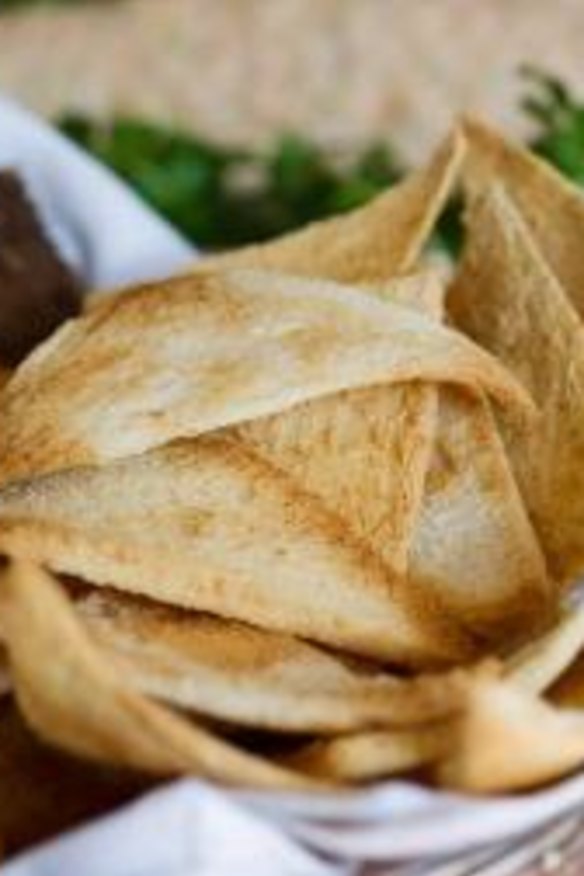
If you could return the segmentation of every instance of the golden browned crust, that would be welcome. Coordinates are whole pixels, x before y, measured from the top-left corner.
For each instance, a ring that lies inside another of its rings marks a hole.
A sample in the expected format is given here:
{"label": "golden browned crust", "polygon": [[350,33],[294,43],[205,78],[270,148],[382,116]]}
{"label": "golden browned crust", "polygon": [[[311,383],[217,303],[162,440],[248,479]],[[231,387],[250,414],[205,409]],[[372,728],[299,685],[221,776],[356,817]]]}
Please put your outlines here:
{"label": "golden browned crust", "polygon": [[377,730],[339,736],[331,740],[320,740],[305,747],[284,760],[286,764],[300,770],[310,776],[327,778],[352,783],[370,781],[410,772],[437,762],[449,751],[454,733],[454,725],[458,717],[439,723],[430,723],[405,730]]}
{"label": "golden browned crust", "polygon": [[14,485],[0,493],[0,545],[7,553],[25,557],[95,584],[110,585],[186,608],[212,612],[299,635],[368,656],[414,664],[451,660],[473,653],[467,637],[438,618],[428,618],[424,604],[412,605],[399,578],[389,572],[366,546],[351,537],[341,519],[324,510],[285,475],[229,439],[220,436],[175,444],[150,453],[103,467],[63,472]]}
{"label": "golden browned crust", "polygon": [[202,275],[135,289],[66,326],[41,347],[19,368],[0,397],[0,477],[4,480],[135,454],[178,437],[190,436],[287,409],[300,402],[350,388],[414,380],[451,381],[485,389],[505,403],[528,407],[527,397],[495,360],[453,331],[436,325],[419,313],[332,283],[297,279],[266,273],[246,271],[224,275]]}
{"label": "golden browned crust", "polygon": [[451,714],[460,703],[460,690],[455,676],[448,674],[407,679],[383,673],[380,669],[354,661],[349,664],[338,655],[292,637],[207,615],[181,611],[104,589],[86,593],[74,603],[87,628],[126,680],[144,693],[181,708],[241,726],[265,728],[288,733],[330,733],[366,727],[411,725]]}
{"label": "golden browned crust", "polygon": [[409,577],[424,598],[434,600],[437,613],[455,618],[462,626],[493,647],[525,639],[551,621],[556,605],[556,594],[549,580],[545,560],[516,486],[493,416],[485,399],[471,397],[453,388],[443,388],[440,392],[439,424],[436,444],[409,558]]}
{"label": "golden browned crust", "polygon": [[55,584],[47,574],[27,563],[15,563],[3,575],[3,635],[9,646],[15,692],[20,707],[31,725],[48,741],[89,758],[108,761],[158,774],[192,773],[205,775],[220,781],[267,787],[302,788],[307,784],[293,773],[236,748],[192,722],[188,722],[141,696],[125,683],[93,644]]}
{"label": "golden browned crust", "polygon": [[581,317],[584,317],[584,260],[581,256],[584,233],[584,198],[581,188],[570,181],[551,165],[538,157],[532,152],[503,138],[496,130],[476,118],[465,118],[462,128],[469,145],[465,158],[465,175],[467,185],[472,189],[479,189],[489,180],[496,180],[503,185],[521,214],[538,248]]}
{"label": "golden browned crust", "polygon": [[535,398],[541,414],[530,433],[519,437],[512,419],[500,412],[506,447],[521,493],[534,522],[553,575],[563,581],[572,580],[584,567],[584,326],[557,279],[543,257],[524,219],[506,192],[499,186],[487,182],[470,204],[468,210],[468,240],[460,269],[448,298],[455,322],[504,362]]}
{"label": "golden browned crust", "polygon": [[584,764],[584,715],[575,711],[557,709],[512,682],[485,674],[469,681],[467,705],[460,720],[453,723],[453,730],[447,755],[437,764],[435,774],[439,781],[451,787],[476,793],[493,793],[528,789],[565,775]]}
{"label": "golden browned crust", "polygon": [[[190,275],[109,296],[41,348],[20,368],[0,397],[0,551],[16,559],[0,580],[0,635],[5,641],[18,702],[32,725],[51,741],[80,754],[165,775],[183,771],[260,787],[302,788],[317,779],[357,782],[423,767],[442,784],[471,791],[515,790],[554,778],[584,763],[583,717],[554,708],[541,697],[581,650],[581,612],[549,629],[560,591],[548,582],[547,558],[562,579],[581,564],[581,417],[582,327],[567,281],[549,267],[558,254],[537,221],[488,176],[499,163],[513,186],[513,166],[503,145],[493,160],[487,136],[466,124],[424,170],[364,210],[268,245],[204,264]],[[444,283],[433,271],[390,277],[412,269],[460,166],[465,135],[472,141],[464,178],[470,193],[469,242],[450,297],[457,329],[441,325]],[[273,751],[266,761],[218,738],[218,721],[224,733],[237,727],[327,736],[285,758]],[[508,656],[505,663],[412,678],[411,670],[467,661],[494,645]],[[69,587],[74,611],[42,567],[86,581]],[[509,657],[509,648],[544,625],[547,634]],[[544,415],[525,429],[531,392]],[[159,700],[199,717],[192,724],[157,704]],[[494,356],[467,339],[460,328],[484,342]],[[401,663],[401,678],[382,666]],[[539,181],[531,164],[526,179]]]}

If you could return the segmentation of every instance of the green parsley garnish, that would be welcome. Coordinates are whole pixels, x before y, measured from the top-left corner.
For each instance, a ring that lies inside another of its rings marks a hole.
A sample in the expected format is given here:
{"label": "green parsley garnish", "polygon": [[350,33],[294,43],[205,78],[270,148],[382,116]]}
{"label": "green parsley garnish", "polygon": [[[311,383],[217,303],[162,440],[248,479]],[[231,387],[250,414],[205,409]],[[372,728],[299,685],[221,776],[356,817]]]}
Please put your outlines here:
{"label": "green parsley garnish", "polygon": [[[402,177],[405,169],[392,147],[378,142],[347,163],[298,135],[285,135],[267,152],[227,148],[182,130],[130,117],[120,117],[103,123],[81,115],[67,115],[58,121],[61,130],[123,177],[144,199],[189,238],[206,248],[217,249],[264,240],[315,220],[357,207]],[[531,147],[576,182],[584,185],[584,104],[580,104],[561,81],[536,69],[528,68],[523,71],[530,89],[523,101],[523,109],[537,125]],[[448,207],[440,222],[435,242],[449,252],[456,252],[462,239],[459,209],[455,203]]]}
{"label": "green parsley garnish", "polygon": [[283,136],[268,153],[226,148],[180,130],[130,117],[120,117],[104,124],[80,115],[68,115],[58,121],[62,131],[105,163],[128,182],[152,206],[161,213],[186,236],[206,247],[216,248],[234,246],[268,238],[317,219],[359,206],[400,177],[401,171],[393,152],[383,144],[375,144],[346,167],[306,139],[292,135]]}

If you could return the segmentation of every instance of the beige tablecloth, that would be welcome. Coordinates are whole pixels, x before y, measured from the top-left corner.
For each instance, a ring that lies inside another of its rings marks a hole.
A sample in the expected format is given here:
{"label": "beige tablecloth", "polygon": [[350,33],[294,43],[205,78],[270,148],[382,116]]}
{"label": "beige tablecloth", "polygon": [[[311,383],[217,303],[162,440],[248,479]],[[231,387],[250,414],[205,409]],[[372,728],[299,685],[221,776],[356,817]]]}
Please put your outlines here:
{"label": "beige tablecloth", "polygon": [[352,147],[380,135],[395,140],[409,159],[420,159],[460,109],[478,109],[517,133],[524,130],[517,102],[523,87],[515,71],[523,61],[545,66],[584,91],[584,5],[578,0],[384,0],[120,0],[98,0],[94,4],[61,10],[50,8],[0,17],[0,82],[4,90],[47,114],[65,107],[87,108],[100,113],[129,109],[187,124],[222,140],[264,142],[282,129],[302,129],[324,143]]}

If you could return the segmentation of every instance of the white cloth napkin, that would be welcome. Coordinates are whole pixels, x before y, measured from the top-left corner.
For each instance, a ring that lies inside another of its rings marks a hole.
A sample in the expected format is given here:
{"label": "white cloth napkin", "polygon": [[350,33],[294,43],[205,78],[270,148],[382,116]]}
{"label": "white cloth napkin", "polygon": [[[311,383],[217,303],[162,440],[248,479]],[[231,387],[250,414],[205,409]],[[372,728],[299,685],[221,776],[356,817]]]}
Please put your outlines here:
{"label": "white cloth napkin", "polygon": [[134,876],[265,876],[349,876],[349,867],[334,867],[316,858],[267,821],[210,786],[192,781],[177,783],[172,789],[155,792],[141,801],[125,808],[123,814],[107,817],[92,825],[51,843],[3,868],[4,876]]}
{"label": "white cloth napkin", "polygon": [[[222,876],[350,876],[388,873],[420,876],[424,873],[480,873],[476,861],[507,853],[510,843],[517,847],[518,839],[584,804],[584,775],[541,792],[502,800],[480,800],[428,790],[405,782],[387,782],[369,790],[342,795],[313,796],[221,791],[202,782],[182,781],[82,830],[63,837],[0,868],[8,876]],[[193,259],[193,249],[109,173],[29,113],[0,98],[0,165],[14,166],[23,176],[55,242],[94,288],[100,289],[169,274],[182,268]],[[455,866],[449,856],[467,853]],[[486,854],[483,847],[489,843],[498,846]],[[424,859],[412,869],[406,861]],[[376,862],[374,871],[362,862]]]}

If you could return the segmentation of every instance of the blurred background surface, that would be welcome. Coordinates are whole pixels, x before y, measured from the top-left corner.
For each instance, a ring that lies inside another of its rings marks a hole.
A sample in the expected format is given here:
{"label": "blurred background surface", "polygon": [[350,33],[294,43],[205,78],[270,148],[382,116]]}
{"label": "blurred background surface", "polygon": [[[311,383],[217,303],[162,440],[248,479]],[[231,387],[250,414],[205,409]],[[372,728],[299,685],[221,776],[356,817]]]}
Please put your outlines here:
{"label": "blurred background surface", "polygon": [[183,125],[228,143],[262,144],[283,130],[301,131],[321,144],[357,148],[377,137],[390,138],[408,160],[418,159],[446,127],[453,114],[462,109],[479,110],[514,132],[525,133],[526,122],[519,109],[518,65],[529,61],[552,71],[572,86],[584,85],[584,4],[578,0],[312,0],[100,0],[94,2],[38,4],[0,0],[6,11],[0,18],[0,88],[46,114],[79,107],[101,115],[124,110]]}
{"label": "blurred background surface", "polygon": [[[529,144],[576,181],[584,185],[584,4],[576,0],[353,0],[0,0],[0,89],[59,124],[66,133],[121,175],[144,199],[190,239],[205,248],[230,247],[280,234],[313,220],[361,205],[421,161],[461,111],[478,112]],[[460,234],[448,218],[438,234],[448,248],[455,247]],[[528,79],[519,72],[526,66],[538,68]]]}

